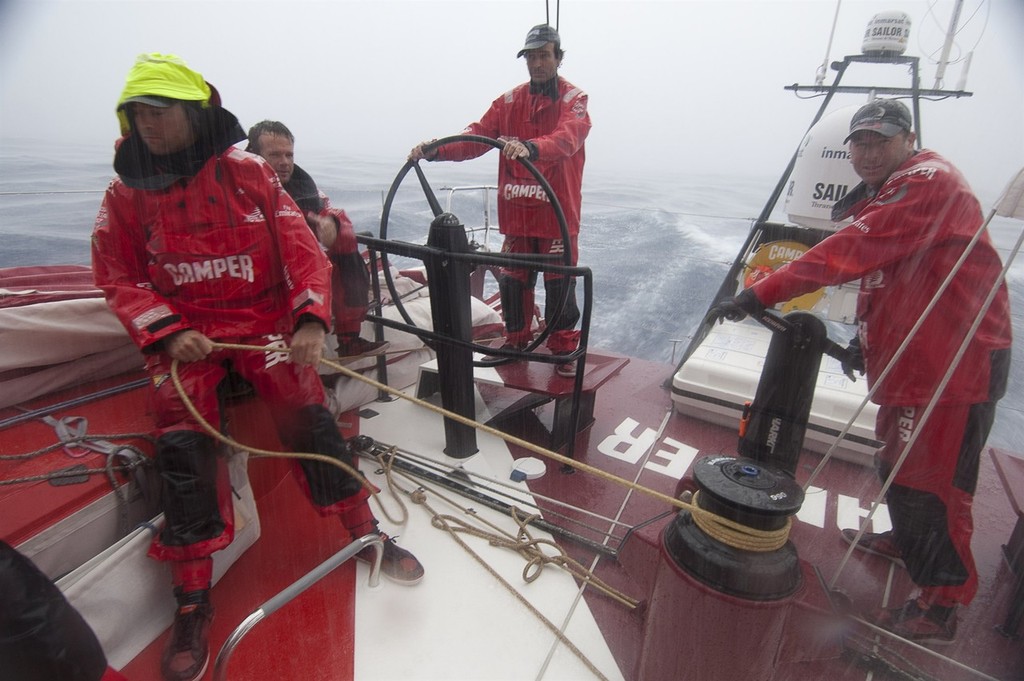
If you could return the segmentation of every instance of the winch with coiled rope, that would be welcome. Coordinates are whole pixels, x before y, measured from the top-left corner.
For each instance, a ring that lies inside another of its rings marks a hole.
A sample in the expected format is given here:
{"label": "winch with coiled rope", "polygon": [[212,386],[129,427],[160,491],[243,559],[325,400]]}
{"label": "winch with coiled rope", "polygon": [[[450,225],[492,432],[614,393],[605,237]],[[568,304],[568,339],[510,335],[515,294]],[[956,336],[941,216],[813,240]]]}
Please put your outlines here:
{"label": "winch with coiled rope", "polygon": [[[693,476],[700,489],[694,496],[693,503],[714,515],[695,515],[683,509],[665,530],[664,549],[670,559],[697,580],[723,593],[754,600],[770,600],[790,595],[800,585],[800,572],[796,550],[788,538],[791,517],[800,509],[804,496],[801,486],[784,473],[749,459],[716,456],[703,458],[694,464]],[[725,532],[713,520],[725,517],[751,530],[751,536],[740,535],[735,529],[727,528]]]}
{"label": "winch with coiled rope", "polygon": [[[710,455],[693,464],[693,478],[699,488],[692,501],[708,515],[681,510],[663,532],[660,564],[651,598],[640,664],[640,678],[645,681],[686,679],[687,670],[700,669],[703,681],[769,679],[791,604],[802,583],[802,571],[796,549],[788,538],[792,516],[798,512],[805,496],[801,487],[786,473],[750,459]],[[666,662],[664,651],[669,648],[679,651]]]}

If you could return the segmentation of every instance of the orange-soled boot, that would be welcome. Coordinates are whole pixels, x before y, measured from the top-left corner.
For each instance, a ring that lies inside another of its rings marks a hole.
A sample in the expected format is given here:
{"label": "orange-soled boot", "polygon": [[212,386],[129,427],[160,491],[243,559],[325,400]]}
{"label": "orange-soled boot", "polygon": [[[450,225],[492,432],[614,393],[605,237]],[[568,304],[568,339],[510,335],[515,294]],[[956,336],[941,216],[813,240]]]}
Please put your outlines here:
{"label": "orange-soled boot", "polygon": [[176,597],[179,605],[161,661],[161,671],[164,681],[196,681],[202,677],[207,668],[210,656],[208,634],[214,611],[209,599],[207,590],[184,592],[176,591]]}

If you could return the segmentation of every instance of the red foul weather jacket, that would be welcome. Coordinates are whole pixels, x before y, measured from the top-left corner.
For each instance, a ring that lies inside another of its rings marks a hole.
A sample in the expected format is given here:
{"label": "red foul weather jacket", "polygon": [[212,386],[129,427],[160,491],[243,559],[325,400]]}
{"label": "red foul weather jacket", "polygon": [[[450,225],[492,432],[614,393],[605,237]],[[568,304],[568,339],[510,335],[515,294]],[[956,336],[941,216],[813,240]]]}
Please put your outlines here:
{"label": "red foul weather jacket", "polygon": [[[582,177],[585,160],[585,140],[591,127],[587,106],[589,98],[584,91],[559,76],[557,82],[557,100],[544,93],[530,94],[530,82],[519,85],[495,100],[479,122],[469,125],[462,133],[496,138],[503,136],[531,142],[536,147],[537,156],[532,162],[550,184],[562,207],[570,237],[579,233]],[[498,176],[498,211],[500,232],[508,236],[524,236],[554,239],[562,238],[559,223],[546,194],[531,173],[519,161],[512,161],[500,156]],[[459,143],[439,147],[437,159],[458,161],[478,157],[492,147],[473,143]]]}
{"label": "red foul weather jacket", "polygon": [[[853,204],[846,214],[856,217],[853,223],[833,234],[799,258],[754,284],[751,290],[763,304],[770,305],[825,286],[861,279],[857,311],[869,386],[873,386],[983,222],[981,207],[959,170],[934,151],[921,150],[901,165],[872,197]],[[881,405],[910,406],[927,404],[945,373],[1002,267],[987,230],[872,399]],[[989,401],[991,352],[1011,347],[1009,305],[1005,282],[1000,282],[998,292],[939,402],[945,404],[972,404]]]}
{"label": "red foul weather jacket", "polygon": [[299,315],[312,315],[330,328],[330,264],[300,211],[268,164],[256,155],[233,148],[210,158],[195,176],[158,190],[132,189],[116,178],[109,185],[96,221],[93,237],[93,268],[97,285],[105,292],[108,302],[140,348],[144,350],[178,331],[192,328],[211,338],[242,337],[292,332]]}

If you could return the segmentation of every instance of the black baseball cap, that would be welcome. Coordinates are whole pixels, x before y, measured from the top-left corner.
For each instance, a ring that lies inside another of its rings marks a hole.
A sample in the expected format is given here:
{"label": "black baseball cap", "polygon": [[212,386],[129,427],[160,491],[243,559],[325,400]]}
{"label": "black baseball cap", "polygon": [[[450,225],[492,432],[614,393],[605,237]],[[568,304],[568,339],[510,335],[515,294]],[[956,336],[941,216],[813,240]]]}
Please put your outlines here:
{"label": "black baseball cap", "polygon": [[546,23],[532,27],[526,37],[524,47],[518,52],[517,57],[522,57],[527,51],[540,48],[549,43],[554,43],[557,49],[560,45],[560,37],[557,31]]}
{"label": "black baseball cap", "polygon": [[849,133],[843,143],[847,143],[855,132],[866,130],[876,132],[886,137],[891,137],[903,132],[912,131],[912,118],[909,110],[904,104],[896,100],[886,99],[880,99],[869,103],[860,108],[851,119]]}

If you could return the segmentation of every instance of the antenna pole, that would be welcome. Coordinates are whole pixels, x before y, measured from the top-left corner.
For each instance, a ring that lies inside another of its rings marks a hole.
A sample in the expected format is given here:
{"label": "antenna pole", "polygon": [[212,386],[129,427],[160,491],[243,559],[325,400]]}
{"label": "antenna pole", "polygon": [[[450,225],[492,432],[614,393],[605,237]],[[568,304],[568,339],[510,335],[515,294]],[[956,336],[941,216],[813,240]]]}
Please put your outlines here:
{"label": "antenna pole", "polygon": [[835,13],[833,21],[832,29],[830,33],[825,55],[821,65],[817,69],[815,81],[816,85],[822,85],[826,76],[832,44],[835,33],[842,0],[837,0]]}
{"label": "antenna pole", "polygon": [[[560,3],[560,0],[556,0],[556,15],[554,27],[556,31],[559,29]],[[545,0],[546,19],[545,23],[550,26],[551,25],[550,16],[550,0]]]}
{"label": "antenna pole", "polygon": [[963,2],[963,0],[957,0],[954,7],[946,37],[937,69],[934,89],[941,89],[943,83],[944,75],[952,45],[955,36]]}

